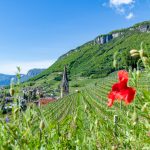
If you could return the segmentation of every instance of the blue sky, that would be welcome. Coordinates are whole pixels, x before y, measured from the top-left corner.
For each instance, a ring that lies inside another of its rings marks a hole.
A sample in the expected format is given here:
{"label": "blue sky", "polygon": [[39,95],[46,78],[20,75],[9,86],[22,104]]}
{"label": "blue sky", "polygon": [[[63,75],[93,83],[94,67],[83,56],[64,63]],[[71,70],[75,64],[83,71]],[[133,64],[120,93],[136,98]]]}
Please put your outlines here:
{"label": "blue sky", "polygon": [[35,68],[45,68],[49,66],[61,55],[72,49],[77,47],[86,42],[93,39],[100,34],[107,33],[113,30],[131,26],[136,23],[141,21],[150,20],[150,0],[0,0],[0,68],[0,73],[14,74],[17,66],[21,66],[22,70],[22,73],[26,73],[28,69]]}

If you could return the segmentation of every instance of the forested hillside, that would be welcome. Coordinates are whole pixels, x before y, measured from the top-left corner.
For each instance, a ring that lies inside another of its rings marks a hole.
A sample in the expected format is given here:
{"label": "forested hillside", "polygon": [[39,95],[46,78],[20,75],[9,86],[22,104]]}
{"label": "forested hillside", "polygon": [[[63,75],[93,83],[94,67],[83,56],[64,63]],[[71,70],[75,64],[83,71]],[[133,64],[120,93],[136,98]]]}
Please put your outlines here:
{"label": "forested hillside", "polygon": [[54,72],[62,72],[65,65],[67,65],[70,75],[71,76],[78,76],[89,77],[94,78],[103,77],[107,75],[115,70],[112,64],[113,58],[114,53],[117,52],[118,70],[119,68],[121,69],[126,68],[130,66],[134,68],[137,62],[130,57],[129,52],[133,47],[137,49],[140,49],[140,45],[142,41],[143,43],[144,49],[149,50],[150,48],[150,23],[148,20],[147,22],[143,22],[135,25],[129,28],[120,30],[113,31],[108,34],[99,36],[95,39],[87,43],[80,46],[75,49],[70,51],[66,54],[60,57],[53,65],[43,72],[31,80],[35,80],[34,81],[43,77],[45,77]]}

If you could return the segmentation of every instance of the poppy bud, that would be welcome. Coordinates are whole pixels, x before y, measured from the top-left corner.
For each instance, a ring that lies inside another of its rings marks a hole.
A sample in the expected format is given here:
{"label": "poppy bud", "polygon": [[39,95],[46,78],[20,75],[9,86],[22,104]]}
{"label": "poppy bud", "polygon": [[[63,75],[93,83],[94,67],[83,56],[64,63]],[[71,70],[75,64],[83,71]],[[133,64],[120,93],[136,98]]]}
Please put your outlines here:
{"label": "poppy bud", "polygon": [[114,68],[118,67],[117,66],[117,62],[116,59],[114,59],[113,64]]}
{"label": "poppy bud", "polygon": [[139,53],[134,53],[130,55],[132,56],[130,57],[139,57]]}
{"label": "poppy bud", "polygon": [[133,126],[135,126],[137,123],[138,122],[133,122]]}
{"label": "poppy bud", "polygon": [[77,89],[77,90],[74,91],[78,93],[79,93],[81,92]]}
{"label": "poppy bud", "polygon": [[87,105],[85,105],[85,112],[87,109]]}
{"label": "poppy bud", "polygon": [[14,111],[15,115],[19,110],[19,108],[16,108]]}
{"label": "poppy bud", "polygon": [[147,134],[150,138],[150,132],[149,132]]}
{"label": "poppy bud", "polygon": [[41,120],[40,124],[40,128],[39,126],[40,130],[43,130],[45,128],[45,124],[43,120]]}
{"label": "poppy bud", "polygon": [[129,113],[131,112],[127,111],[127,117],[129,117]]}
{"label": "poppy bud", "polygon": [[148,64],[149,60],[147,57],[142,57],[143,62],[145,65]]}
{"label": "poppy bud", "polygon": [[140,56],[141,58],[144,57],[144,53],[143,49],[139,51]]}
{"label": "poppy bud", "polygon": [[96,119],[95,124],[96,128],[98,125],[98,120]]}
{"label": "poppy bud", "polygon": [[137,78],[141,77],[140,76],[140,71],[138,69],[136,72]]}
{"label": "poppy bud", "polygon": [[148,103],[145,103],[142,108],[141,111],[144,112],[148,109],[147,108]]}
{"label": "poppy bud", "polygon": [[129,74],[133,73],[132,72],[131,68],[130,70],[129,68]]}
{"label": "poppy bud", "polygon": [[75,115],[74,119],[73,117],[74,123],[76,121],[77,117],[77,115]]}
{"label": "poppy bud", "polygon": [[112,145],[112,150],[117,150],[118,148],[117,144],[116,146],[115,144],[113,147]]}
{"label": "poppy bud", "polygon": [[139,51],[134,49],[130,51],[131,57],[139,57]]}
{"label": "poppy bud", "polygon": [[138,50],[133,49],[133,50],[130,51],[130,53],[131,55],[135,53],[139,53]]}
{"label": "poppy bud", "polygon": [[94,126],[92,125],[94,124],[90,124],[90,131],[92,131]]}
{"label": "poppy bud", "polygon": [[11,141],[9,139],[6,143],[8,144],[6,145],[10,145],[11,143]]}
{"label": "poppy bud", "polygon": [[10,88],[10,92],[9,90],[11,96],[14,96],[15,92],[16,91],[12,88]]}
{"label": "poppy bud", "polygon": [[138,116],[136,112],[134,112],[132,117],[133,123],[133,125],[136,125],[138,121]]}

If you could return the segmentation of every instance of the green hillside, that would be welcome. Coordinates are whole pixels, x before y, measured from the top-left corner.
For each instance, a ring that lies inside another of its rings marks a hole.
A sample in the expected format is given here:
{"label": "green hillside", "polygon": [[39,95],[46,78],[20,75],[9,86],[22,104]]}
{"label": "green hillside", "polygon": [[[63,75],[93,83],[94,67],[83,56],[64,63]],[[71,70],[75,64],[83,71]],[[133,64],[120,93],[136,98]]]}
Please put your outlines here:
{"label": "green hillside", "polygon": [[52,73],[57,72],[62,72],[65,65],[67,65],[71,77],[76,76],[85,77],[89,77],[94,78],[103,77],[114,71],[113,65],[112,64],[114,52],[118,52],[117,59],[119,63],[119,64],[118,68],[123,69],[123,68],[127,68],[129,66],[134,66],[135,62],[129,56],[129,52],[133,47],[138,49],[140,48],[140,44],[143,40],[145,49],[150,49],[150,21],[149,21],[137,24],[132,27],[126,29],[113,31],[108,34],[104,35],[100,35],[99,37],[103,37],[108,35],[108,37],[114,35],[114,36],[118,34],[118,37],[116,37],[103,44],[100,44],[96,42],[97,38],[75,49],[70,51],[66,54],[62,56],[50,67],[39,75],[32,79],[31,81],[34,81],[42,78],[47,76]]}
{"label": "green hillside", "polygon": [[[41,107],[36,107],[30,106],[25,113],[20,112],[15,110],[11,118],[9,123],[5,123],[5,120],[1,119],[0,122],[0,149],[34,149],[55,149],[69,150],[82,149],[94,150],[101,149],[113,149],[119,150],[134,149],[140,149],[147,150],[150,148],[149,141],[149,134],[150,128],[149,123],[150,119],[149,112],[149,102],[150,98],[147,89],[150,89],[150,79],[146,76],[148,75],[143,73],[138,83],[138,90],[136,98],[133,103],[127,106],[123,103],[122,108],[120,108],[120,102],[116,102],[112,108],[107,108],[107,95],[110,90],[112,85],[117,81],[116,79],[117,77],[115,73],[110,76],[106,77],[103,81],[99,81],[97,85],[92,84],[82,90],[49,104],[49,105]],[[114,122],[114,117],[117,116],[118,120]]]}

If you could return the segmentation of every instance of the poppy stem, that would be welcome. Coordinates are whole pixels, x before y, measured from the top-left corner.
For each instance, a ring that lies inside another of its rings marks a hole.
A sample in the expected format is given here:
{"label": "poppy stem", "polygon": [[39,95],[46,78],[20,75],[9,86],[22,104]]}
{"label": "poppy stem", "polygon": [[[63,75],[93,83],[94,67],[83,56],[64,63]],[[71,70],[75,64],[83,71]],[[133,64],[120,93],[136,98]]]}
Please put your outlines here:
{"label": "poppy stem", "polygon": [[120,106],[120,110],[122,110],[122,101],[121,99]]}
{"label": "poppy stem", "polygon": [[42,130],[41,129],[39,130],[40,136],[39,137],[40,145],[41,147],[42,137]]}

